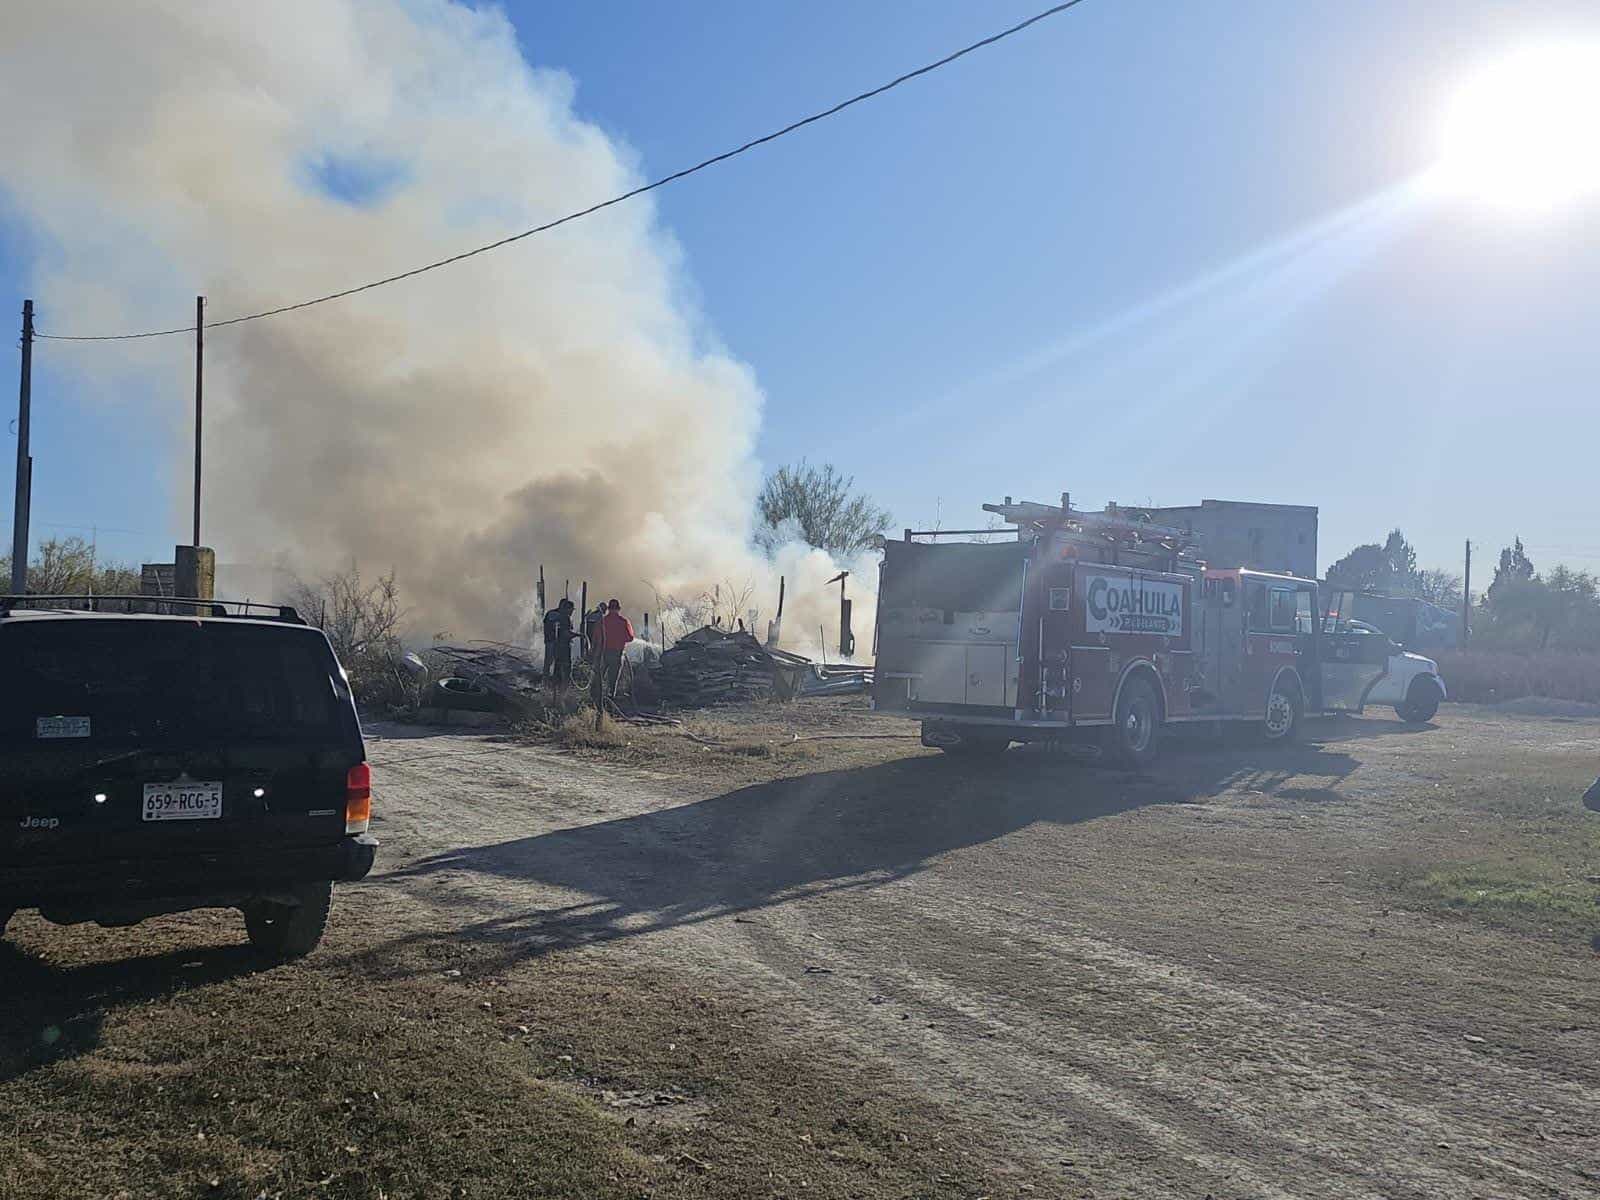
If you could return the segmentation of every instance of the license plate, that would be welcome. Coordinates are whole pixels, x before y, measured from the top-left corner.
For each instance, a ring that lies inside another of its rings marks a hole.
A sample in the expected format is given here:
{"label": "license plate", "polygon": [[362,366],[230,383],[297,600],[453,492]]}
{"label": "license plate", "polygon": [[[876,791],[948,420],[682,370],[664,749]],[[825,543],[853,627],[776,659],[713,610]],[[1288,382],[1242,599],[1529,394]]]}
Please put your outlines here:
{"label": "license plate", "polygon": [[223,786],[220,782],[184,782],[177,783],[148,783],[144,785],[143,804],[143,821],[151,821],[220,819],[222,815],[222,802]]}

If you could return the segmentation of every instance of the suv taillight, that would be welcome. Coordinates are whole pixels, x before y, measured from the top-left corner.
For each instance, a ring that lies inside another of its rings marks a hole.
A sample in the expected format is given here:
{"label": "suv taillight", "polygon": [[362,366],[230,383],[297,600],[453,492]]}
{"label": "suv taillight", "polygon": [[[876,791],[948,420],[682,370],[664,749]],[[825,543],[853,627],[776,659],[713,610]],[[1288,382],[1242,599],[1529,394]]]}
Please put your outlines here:
{"label": "suv taillight", "polygon": [[356,834],[366,832],[369,826],[371,813],[371,776],[369,763],[363,762],[350,768],[347,774],[346,793],[346,834]]}

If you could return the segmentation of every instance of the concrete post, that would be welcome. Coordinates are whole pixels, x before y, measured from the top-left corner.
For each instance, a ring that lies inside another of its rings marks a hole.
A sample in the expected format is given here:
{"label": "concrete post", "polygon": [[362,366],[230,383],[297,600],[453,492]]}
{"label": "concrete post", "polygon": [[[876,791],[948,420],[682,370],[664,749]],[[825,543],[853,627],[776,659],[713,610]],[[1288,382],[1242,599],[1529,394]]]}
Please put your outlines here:
{"label": "concrete post", "polygon": [[179,598],[209,600],[214,599],[215,567],[215,551],[208,547],[179,545],[175,549],[174,594]]}

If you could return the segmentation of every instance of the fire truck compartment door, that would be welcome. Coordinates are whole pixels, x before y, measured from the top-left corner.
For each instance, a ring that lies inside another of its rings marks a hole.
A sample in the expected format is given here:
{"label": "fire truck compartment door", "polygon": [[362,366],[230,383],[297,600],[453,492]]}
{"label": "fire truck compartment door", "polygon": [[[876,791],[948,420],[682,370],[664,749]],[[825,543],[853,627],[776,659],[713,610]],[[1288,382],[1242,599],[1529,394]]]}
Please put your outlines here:
{"label": "fire truck compartment door", "polygon": [[966,674],[965,702],[969,704],[1003,707],[1008,704],[1006,683],[1010,656],[1005,645],[968,645],[966,649]]}
{"label": "fire truck compartment door", "polygon": [[919,676],[914,682],[913,700],[925,703],[946,704],[966,704],[967,646],[960,643],[936,642],[922,642],[916,645],[915,664]]}

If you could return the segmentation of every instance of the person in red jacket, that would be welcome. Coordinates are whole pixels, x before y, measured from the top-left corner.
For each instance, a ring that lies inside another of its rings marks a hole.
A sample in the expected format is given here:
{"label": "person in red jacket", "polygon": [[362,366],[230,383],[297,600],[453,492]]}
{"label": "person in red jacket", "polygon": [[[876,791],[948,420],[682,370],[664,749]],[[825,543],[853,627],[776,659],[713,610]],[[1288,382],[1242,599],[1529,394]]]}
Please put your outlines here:
{"label": "person in red jacket", "polygon": [[602,689],[600,695],[608,699],[614,695],[626,646],[635,639],[635,632],[630,620],[620,612],[620,601],[611,598],[594,634],[599,668],[595,673],[595,679]]}

